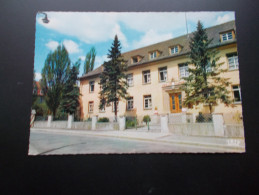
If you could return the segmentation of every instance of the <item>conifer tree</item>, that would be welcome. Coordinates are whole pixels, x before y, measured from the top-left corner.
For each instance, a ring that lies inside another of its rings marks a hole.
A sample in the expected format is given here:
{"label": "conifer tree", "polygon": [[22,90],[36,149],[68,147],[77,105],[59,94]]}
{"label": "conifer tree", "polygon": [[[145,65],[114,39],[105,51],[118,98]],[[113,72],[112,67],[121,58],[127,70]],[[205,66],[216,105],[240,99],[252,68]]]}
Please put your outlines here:
{"label": "conifer tree", "polygon": [[186,94],[184,101],[184,105],[190,107],[202,103],[209,106],[210,113],[212,113],[212,107],[217,105],[217,101],[221,101],[228,106],[231,102],[228,89],[227,88],[230,84],[229,79],[221,77],[220,73],[226,72],[226,70],[221,68],[222,63],[217,63],[220,57],[216,57],[218,51],[208,48],[213,39],[208,40],[208,37],[206,31],[203,27],[202,23],[198,20],[197,29],[193,34],[193,37],[191,38],[189,43],[191,51],[190,56],[191,61],[187,63],[190,64],[189,71],[189,77],[185,78],[186,82],[183,87]]}
{"label": "conifer tree", "polygon": [[128,86],[126,80],[126,76],[125,72],[127,71],[127,66],[126,62],[121,55],[121,49],[120,42],[118,39],[117,35],[116,35],[112,44],[112,46],[108,53],[108,57],[109,61],[108,62],[104,62],[103,67],[103,71],[100,76],[100,83],[99,83],[101,87],[100,96],[100,100],[99,109],[103,109],[105,105],[109,106],[112,102],[114,106],[115,117],[115,121],[117,121],[117,103],[121,99],[127,99],[127,90]]}
{"label": "conifer tree", "polygon": [[61,103],[61,107],[64,111],[66,113],[71,114],[75,114],[79,105],[79,98],[80,94],[78,85],[77,84],[78,77],[80,64],[80,60],[78,60],[73,66],[70,71],[69,74],[68,79],[64,87]]}
{"label": "conifer tree", "polygon": [[57,109],[58,109],[62,96],[62,92],[65,84],[68,78],[68,74],[70,70],[70,61],[68,53],[66,49],[63,45],[59,45],[55,51],[49,53],[45,61],[45,64],[43,69],[42,70],[42,88],[46,97],[46,103],[53,115],[55,117]]}
{"label": "conifer tree", "polygon": [[96,55],[96,51],[94,47],[91,48],[91,49],[86,55],[84,66],[84,70],[83,74],[86,74],[94,69],[94,64]]}

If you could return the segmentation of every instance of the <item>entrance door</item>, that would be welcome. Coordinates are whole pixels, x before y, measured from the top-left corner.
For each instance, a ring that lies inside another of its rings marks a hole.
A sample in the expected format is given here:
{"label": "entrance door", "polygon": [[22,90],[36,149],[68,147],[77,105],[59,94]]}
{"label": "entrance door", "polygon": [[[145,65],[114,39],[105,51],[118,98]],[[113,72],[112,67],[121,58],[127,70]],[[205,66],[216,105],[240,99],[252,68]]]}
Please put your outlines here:
{"label": "entrance door", "polygon": [[178,113],[182,111],[182,97],[181,93],[172,93],[174,94],[170,94],[170,107],[171,113]]}

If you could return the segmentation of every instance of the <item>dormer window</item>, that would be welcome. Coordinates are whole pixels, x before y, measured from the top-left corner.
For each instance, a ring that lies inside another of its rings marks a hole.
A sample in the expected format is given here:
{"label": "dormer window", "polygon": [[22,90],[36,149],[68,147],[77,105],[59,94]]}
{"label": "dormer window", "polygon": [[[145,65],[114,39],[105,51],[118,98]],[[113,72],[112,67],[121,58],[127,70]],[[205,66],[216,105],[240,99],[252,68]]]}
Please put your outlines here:
{"label": "dormer window", "polygon": [[155,59],[157,56],[157,51],[152,51],[154,52],[150,52],[150,59]]}
{"label": "dormer window", "polygon": [[170,48],[170,53],[173,54],[179,53],[179,46],[177,45]]}
{"label": "dormer window", "polygon": [[131,57],[131,60],[132,64],[137,63],[141,61],[142,57],[138,55],[139,56],[135,56]]}
{"label": "dormer window", "polygon": [[156,50],[154,51],[150,51],[149,54],[149,58],[150,60],[155,59],[160,56],[161,52],[162,51]]}
{"label": "dormer window", "polygon": [[232,40],[233,40],[235,35],[234,36],[234,31],[230,31],[222,33],[221,34],[221,42]]}
{"label": "dormer window", "polygon": [[137,63],[138,62],[138,58],[136,57],[132,57],[132,63]]}

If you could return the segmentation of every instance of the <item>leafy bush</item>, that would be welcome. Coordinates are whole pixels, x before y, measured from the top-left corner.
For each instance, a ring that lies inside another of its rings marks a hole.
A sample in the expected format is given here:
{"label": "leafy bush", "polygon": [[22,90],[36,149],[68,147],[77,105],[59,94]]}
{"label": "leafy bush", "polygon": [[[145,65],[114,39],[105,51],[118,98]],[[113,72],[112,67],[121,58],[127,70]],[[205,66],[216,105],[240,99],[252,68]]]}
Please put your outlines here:
{"label": "leafy bush", "polygon": [[109,119],[106,117],[102,117],[104,118],[100,118],[99,117],[98,122],[109,122]]}
{"label": "leafy bush", "polygon": [[43,100],[44,101],[40,101],[40,97],[37,97],[32,106],[32,110],[33,108],[36,112],[36,116],[44,116],[44,117],[48,115],[48,108],[45,101]]}
{"label": "leafy bush", "polygon": [[137,124],[136,125],[137,121],[133,120],[126,120],[126,128],[131,128],[136,126]]}
{"label": "leafy bush", "polygon": [[133,121],[126,121],[126,126],[127,128],[131,127],[135,127],[135,122]]}
{"label": "leafy bush", "polygon": [[127,116],[126,119],[126,128],[133,128],[137,126],[138,124],[138,123],[137,119],[133,116]]}
{"label": "leafy bush", "polygon": [[146,124],[151,121],[151,119],[149,115],[145,115],[143,118],[143,122],[147,123]]}

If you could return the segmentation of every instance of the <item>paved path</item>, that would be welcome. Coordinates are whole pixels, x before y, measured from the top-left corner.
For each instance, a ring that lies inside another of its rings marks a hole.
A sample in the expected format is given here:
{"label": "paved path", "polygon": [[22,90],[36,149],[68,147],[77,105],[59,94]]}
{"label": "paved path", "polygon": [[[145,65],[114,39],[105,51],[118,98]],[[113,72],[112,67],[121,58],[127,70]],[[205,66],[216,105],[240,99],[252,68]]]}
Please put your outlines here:
{"label": "paved path", "polygon": [[94,131],[96,132],[88,131],[62,130],[32,129],[30,137],[30,149],[29,154],[33,155],[62,154],[83,154],[104,153],[102,154],[111,153],[169,153],[190,152],[194,153],[199,152],[242,152],[242,150],[231,147],[219,147],[214,144],[211,145],[205,144],[196,139],[196,141],[183,139],[183,137],[176,137],[171,135],[158,133],[147,132],[125,131],[121,132],[117,131]]}

